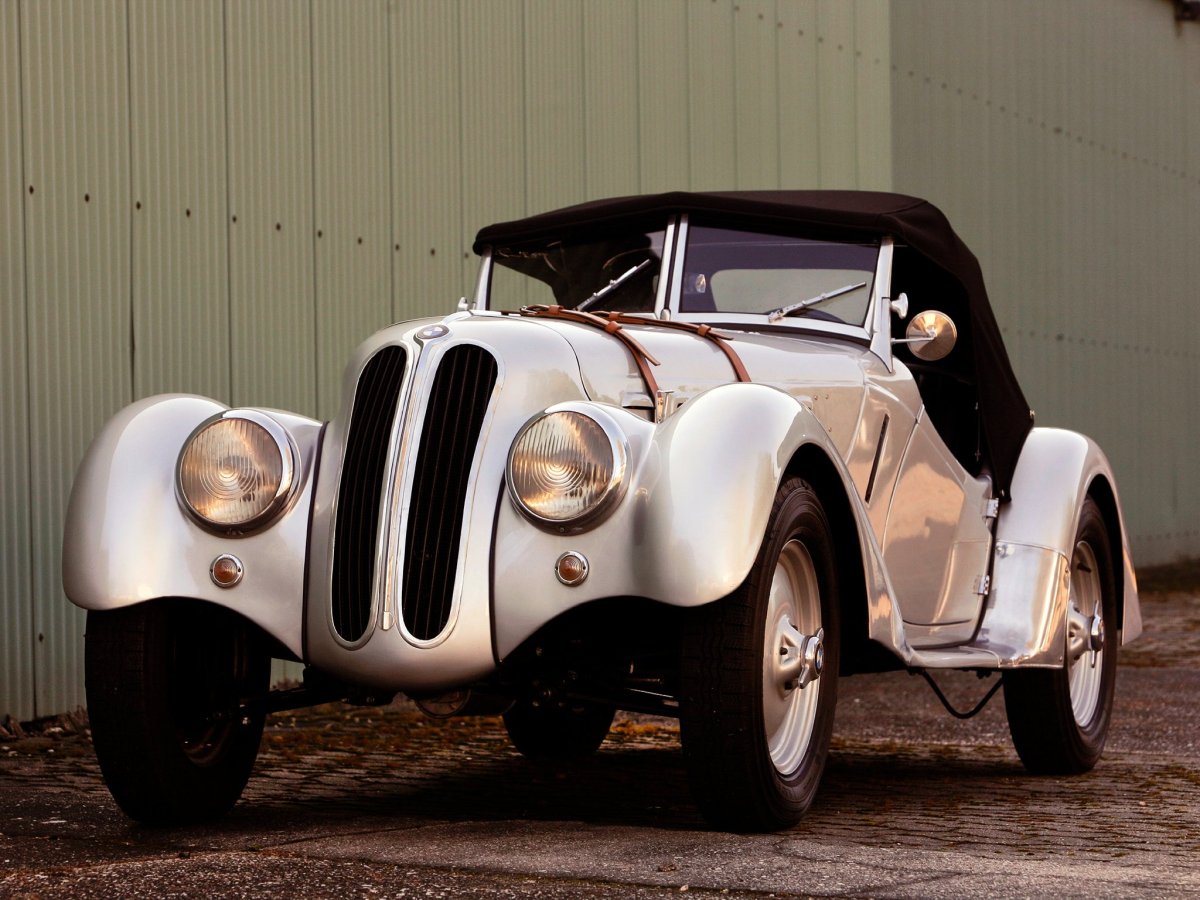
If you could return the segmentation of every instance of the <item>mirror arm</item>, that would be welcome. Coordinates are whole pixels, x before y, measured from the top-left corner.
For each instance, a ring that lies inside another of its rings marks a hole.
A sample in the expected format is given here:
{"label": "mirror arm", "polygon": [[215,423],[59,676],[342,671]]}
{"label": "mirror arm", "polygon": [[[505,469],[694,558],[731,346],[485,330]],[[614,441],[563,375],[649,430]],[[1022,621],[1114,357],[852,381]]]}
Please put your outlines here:
{"label": "mirror arm", "polygon": [[926,343],[936,338],[936,333],[927,332],[926,335],[912,338],[893,338],[891,342],[894,345],[902,345]]}

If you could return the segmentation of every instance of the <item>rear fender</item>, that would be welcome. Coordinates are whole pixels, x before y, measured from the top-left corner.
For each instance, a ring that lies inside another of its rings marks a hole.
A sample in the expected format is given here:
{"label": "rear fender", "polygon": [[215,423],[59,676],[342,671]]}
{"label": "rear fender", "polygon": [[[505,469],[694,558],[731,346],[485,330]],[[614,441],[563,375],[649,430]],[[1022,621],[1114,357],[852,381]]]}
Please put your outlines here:
{"label": "rear fender", "polygon": [[[89,611],[115,609],[163,597],[183,597],[212,602],[242,614],[300,657],[306,544],[314,462],[321,425],[313,420],[272,410],[264,410],[290,432],[300,453],[295,498],[276,521],[257,533],[239,537],[212,534],[197,525],[181,506],[175,490],[175,463],[186,439],[201,422],[228,407],[210,399],[188,395],[163,395],[142,400],[118,412],[97,435],[78,469],[67,510],[63,549],[63,586],[70,601]],[[208,573],[214,559],[225,552],[238,557],[245,571],[241,583],[230,589],[218,588]]]}
{"label": "rear fender", "polygon": [[1136,582],[1112,470],[1101,449],[1087,437],[1068,430],[1035,427],[1026,440],[1012,481],[1011,500],[1001,508],[997,523],[996,546],[988,605],[975,644],[993,650],[1007,665],[1061,667],[1065,654],[1066,615],[1069,592],[1069,570],[1082,503],[1091,493],[1105,517],[1113,551],[1121,642],[1131,641],[1141,633],[1142,625]]}

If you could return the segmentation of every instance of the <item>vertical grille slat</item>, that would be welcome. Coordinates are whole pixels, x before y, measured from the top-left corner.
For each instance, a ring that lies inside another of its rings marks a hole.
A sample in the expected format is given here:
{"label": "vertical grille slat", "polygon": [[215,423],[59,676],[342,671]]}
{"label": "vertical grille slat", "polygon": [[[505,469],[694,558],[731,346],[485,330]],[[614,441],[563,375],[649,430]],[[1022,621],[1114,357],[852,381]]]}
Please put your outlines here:
{"label": "vertical grille slat", "polygon": [[332,618],[336,633],[346,641],[358,641],[367,631],[370,619],[376,543],[389,440],[395,425],[399,397],[407,363],[405,350],[390,345],[378,351],[365,365],[356,390],[341,477],[335,525],[335,541],[332,580]]}
{"label": "vertical grille slat", "polygon": [[406,532],[401,611],[406,630],[417,640],[429,640],[441,633],[448,623],[452,604],[468,483],[480,433],[497,376],[497,363],[490,353],[477,345],[461,344],[446,351],[432,382],[416,464]]}

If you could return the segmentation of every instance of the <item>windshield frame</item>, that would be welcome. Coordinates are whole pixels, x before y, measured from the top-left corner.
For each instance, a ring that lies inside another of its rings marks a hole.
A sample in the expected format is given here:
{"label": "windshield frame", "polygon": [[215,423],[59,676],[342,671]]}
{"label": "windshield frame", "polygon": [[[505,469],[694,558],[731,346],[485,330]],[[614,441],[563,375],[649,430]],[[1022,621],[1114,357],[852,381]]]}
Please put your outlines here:
{"label": "windshield frame", "polygon": [[[673,265],[673,248],[679,216],[671,215],[663,218],[648,234],[656,232],[661,234],[661,259],[655,272],[657,279],[653,301],[653,309],[623,311],[627,315],[658,316],[665,305],[669,280]],[[481,258],[473,298],[469,303],[465,303],[459,308],[477,312],[483,311],[500,312],[500,308],[492,305],[491,296],[496,264],[496,246],[488,245],[481,249]],[[627,273],[615,272],[613,280],[587,285],[592,289],[592,297],[609,289]],[[602,301],[593,308],[580,311],[593,312],[607,311]],[[575,240],[572,245],[584,246],[591,242]],[[579,309],[572,305],[569,309]],[[523,249],[516,252],[528,252]]]}
{"label": "windshield frame", "polygon": [[[772,323],[766,313],[680,312],[684,264],[689,226],[689,214],[683,213],[670,216],[664,225],[663,260],[659,275],[654,311],[634,314],[723,327],[727,329],[757,332],[823,334],[866,343],[886,362],[890,359],[889,323],[891,264],[893,240],[889,235],[880,238],[868,304],[863,323],[859,325],[800,316],[789,316]],[[490,291],[493,267],[493,248],[489,245],[483,251],[472,310],[490,310]]]}
{"label": "windshield frame", "polygon": [[836,335],[870,343],[877,329],[882,287],[890,281],[890,253],[885,253],[885,245],[890,245],[890,239],[884,238],[880,240],[867,308],[861,325],[797,316],[788,316],[773,322],[768,321],[768,313],[694,312],[681,312],[682,296],[682,278],[689,226],[687,213],[679,216],[679,234],[672,258],[672,271],[681,275],[671,279],[671,293],[665,306],[671,318],[680,321],[715,325],[731,329],[754,331],[819,333]]}

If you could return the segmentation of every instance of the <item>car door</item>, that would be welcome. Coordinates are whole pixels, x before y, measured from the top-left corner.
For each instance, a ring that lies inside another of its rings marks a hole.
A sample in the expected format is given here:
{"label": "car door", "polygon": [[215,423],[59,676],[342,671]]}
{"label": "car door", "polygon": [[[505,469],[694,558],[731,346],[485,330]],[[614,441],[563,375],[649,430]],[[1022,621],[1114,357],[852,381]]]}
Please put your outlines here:
{"label": "car door", "polygon": [[[949,647],[972,639],[988,592],[994,509],[989,478],[974,477],[953,454],[935,425],[919,385],[908,365],[887,353],[890,365],[872,366],[865,376],[868,386],[854,455],[859,461],[854,477],[860,485],[873,530],[882,552],[909,644],[915,648]],[[879,323],[886,336],[892,322]]]}
{"label": "car door", "polygon": [[902,363],[890,371],[880,365],[867,372],[867,390],[854,448],[850,455],[850,467],[887,566],[895,599],[910,645],[924,648],[962,643],[972,637],[982,607],[991,542],[987,480],[973,478],[951,454],[933,426],[913,377]]}
{"label": "car door", "polygon": [[[992,545],[990,480],[972,477],[946,448],[917,393],[916,398],[896,398],[914,423],[901,456],[879,539],[910,645],[925,648],[963,643],[973,636],[988,589],[988,568]],[[903,371],[903,364],[897,364],[898,373]]]}

